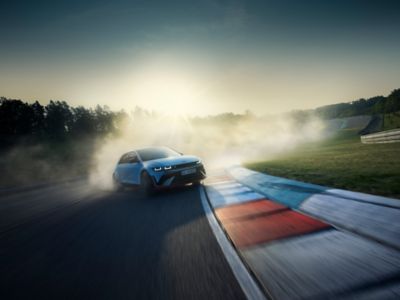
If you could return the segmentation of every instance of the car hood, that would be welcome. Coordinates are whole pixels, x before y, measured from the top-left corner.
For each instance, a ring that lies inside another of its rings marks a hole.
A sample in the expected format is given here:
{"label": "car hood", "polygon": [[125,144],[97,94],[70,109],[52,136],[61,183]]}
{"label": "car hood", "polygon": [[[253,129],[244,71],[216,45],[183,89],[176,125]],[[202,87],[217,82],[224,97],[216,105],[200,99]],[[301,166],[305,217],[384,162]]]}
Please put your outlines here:
{"label": "car hood", "polygon": [[187,163],[196,162],[200,160],[198,157],[190,155],[183,155],[181,156],[171,157],[154,160],[142,162],[144,166],[149,168],[160,167],[182,164]]}

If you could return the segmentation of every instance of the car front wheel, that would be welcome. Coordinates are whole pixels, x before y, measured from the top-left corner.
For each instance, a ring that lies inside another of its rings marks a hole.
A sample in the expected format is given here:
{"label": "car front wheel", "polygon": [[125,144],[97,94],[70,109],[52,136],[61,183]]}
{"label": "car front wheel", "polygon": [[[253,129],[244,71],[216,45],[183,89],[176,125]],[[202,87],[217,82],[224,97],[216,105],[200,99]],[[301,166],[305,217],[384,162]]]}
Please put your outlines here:
{"label": "car front wheel", "polygon": [[197,180],[193,182],[192,185],[195,186],[200,186],[201,184],[201,180]]}
{"label": "car front wheel", "polygon": [[154,185],[150,177],[147,172],[143,172],[141,176],[141,183],[140,188],[145,195],[149,195],[153,193],[154,191]]}

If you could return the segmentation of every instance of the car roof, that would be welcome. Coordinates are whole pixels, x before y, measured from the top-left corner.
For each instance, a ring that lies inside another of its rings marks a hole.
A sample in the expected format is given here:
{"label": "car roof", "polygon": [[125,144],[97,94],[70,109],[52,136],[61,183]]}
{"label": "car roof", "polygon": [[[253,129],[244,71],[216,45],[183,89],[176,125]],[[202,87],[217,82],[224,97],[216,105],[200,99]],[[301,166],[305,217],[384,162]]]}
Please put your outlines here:
{"label": "car roof", "polygon": [[127,152],[122,155],[122,156],[126,156],[127,155],[133,154],[137,155],[136,151],[134,150]]}
{"label": "car roof", "polygon": [[164,146],[154,146],[150,147],[147,147],[141,148],[124,153],[121,157],[124,156],[132,154],[138,155],[139,157],[138,151],[142,151],[158,149],[169,149],[174,151],[178,153],[180,153],[170,147]]}
{"label": "car roof", "polygon": [[144,151],[148,150],[168,148],[172,150],[171,148],[164,146],[154,146],[152,147],[147,147],[141,148],[134,150],[132,150],[123,154],[121,157],[126,156],[132,154],[138,155],[138,151]]}
{"label": "car roof", "polygon": [[154,146],[152,147],[146,147],[134,150],[135,151],[137,152],[138,151],[152,150],[155,149],[163,149],[167,148],[172,150],[171,148],[164,146]]}

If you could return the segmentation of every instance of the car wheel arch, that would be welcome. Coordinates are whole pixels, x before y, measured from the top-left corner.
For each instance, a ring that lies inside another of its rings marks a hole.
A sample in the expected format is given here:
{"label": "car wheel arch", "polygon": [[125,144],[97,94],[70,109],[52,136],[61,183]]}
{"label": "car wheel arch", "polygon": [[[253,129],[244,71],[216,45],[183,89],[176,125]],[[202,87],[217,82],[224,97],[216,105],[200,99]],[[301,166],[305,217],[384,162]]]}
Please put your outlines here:
{"label": "car wheel arch", "polygon": [[139,186],[140,185],[142,184],[142,178],[144,174],[148,174],[147,175],[152,183],[154,184],[154,181],[152,177],[149,173],[144,167],[140,172]]}

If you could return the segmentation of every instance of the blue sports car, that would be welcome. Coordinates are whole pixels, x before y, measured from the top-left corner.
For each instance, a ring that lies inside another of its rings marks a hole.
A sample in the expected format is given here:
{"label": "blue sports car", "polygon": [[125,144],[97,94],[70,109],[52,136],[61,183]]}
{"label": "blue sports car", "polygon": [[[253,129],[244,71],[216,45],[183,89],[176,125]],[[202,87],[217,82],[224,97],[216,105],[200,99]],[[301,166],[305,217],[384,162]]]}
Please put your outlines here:
{"label": "blue sports car", "polygon": [[196,184],[206,177],[206,173],[204,167],[200,158],[190,155],[184,155],[167,147],[149,147],[125,153],[120,159],[113,174],[113,179],[116,187],[120,187],[128,185],[138,186],[143,190],[147,192],[166,187],[170,187],[178,185],[184,185],[190,183]]}

